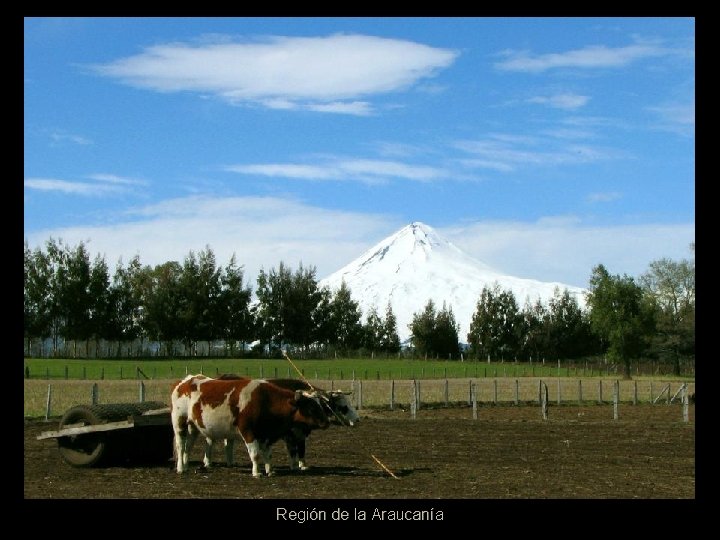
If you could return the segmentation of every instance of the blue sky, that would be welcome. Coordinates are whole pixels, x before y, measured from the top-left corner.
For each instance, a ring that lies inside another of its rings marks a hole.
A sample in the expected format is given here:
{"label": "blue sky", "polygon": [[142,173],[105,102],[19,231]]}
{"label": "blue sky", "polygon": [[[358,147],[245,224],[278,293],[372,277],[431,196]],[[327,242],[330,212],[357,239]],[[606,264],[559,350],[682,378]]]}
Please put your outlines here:
{"label": "blue sky", "polygon": [[72,245],[85,241],[90,255],[102,254],[110,265],[138,254],[145,265],[177,260],[210,246],[223,266],[234,252],[252,283],[261,267],[314,265],[321,279],[411,221],[423,221],[471,255],[505,274],[586,287],[593,266],[602,262],[611,273],[638,276],[657,258],[688,259],[695,236],[695,22],[688,18],[29,18],[24,21],[24,236],[33,248],[53,237]]}

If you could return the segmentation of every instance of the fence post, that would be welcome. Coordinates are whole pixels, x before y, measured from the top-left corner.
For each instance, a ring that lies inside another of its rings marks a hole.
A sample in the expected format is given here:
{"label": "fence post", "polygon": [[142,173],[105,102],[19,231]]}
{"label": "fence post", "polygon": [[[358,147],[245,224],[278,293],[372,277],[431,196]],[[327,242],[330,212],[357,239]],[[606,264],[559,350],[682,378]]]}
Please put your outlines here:
{"label": "fence post", "polygon": [[494,395],[493,400],[495,405],[497,405],[497,400],[498,402],[497,395],[497,379],[494,379],[493,381],[494,391]]}
{"label": "fence post", "polygon": [[559,377],[557,380],[557,404],[560,405],[561,403],[561,382]]}
{"label": "fence post", "polygon": [[473,393],[473,382],[471,379],[469,382],[469,390],[468,405],[472,405]]}
{"label": "fence post", "polygon": [[104,367],[101,368],[101,372],[100,379],[103,380],[104,380]]}
{"label": "fence post", "polygon": [[52,389],[51,384],[48,384],[47,396],[46,401],[46,409],[45,420],[48,420],[50,416],[51,410]]}
{"label": "fence post", "polygon": [[683,421],[687,423],[689,420],[689,399],[687,389],[687,383],[684,383],[683,386],[682,398],[683,410]]}
{"label": "fence post", "polygon": [[394,401],[395,387],[395,383],[394,378],[392,381],[391,379],[390,392],[390,410],[394,410]]}
{"label": "fence post", "polygon": [[582,389],[582,383],[581,379],[578,379],[578,404],[581,405],[583,404]]}
{"label": "fence post", "polygon": [[358,404],[358,409],[362,411],[362,404],[363,398],[362,391],[363,387],[362,380],[357,381],[359,385]]}
{"label": "fence post", "polygon": [[416,404],[416,408],[418,411],[421,407],[420,388],[420,381],[416,379],[415,384],[415,392]]}
{"label": "fence post", "polygon": [[477,420],[478,416],[477,407],[477,398],[476,394],[475,385],[471,383],[472,409],[473,407],[473,420]]}
{"label": "fence post", "polygon": [[515,379],[515,404],[516,406],[519,405],[519,383],[518,379]]}
{"label": "fence post", "polygon": [[98,384],[94,383],[91,390],[91,404],[95,406],[98,402]]}
{"label": "fence post", "polygon": [[[124,367],[120,366],[120,378],[122,381],[123,377],[123,368]],[[187,367],[186,366],[186,371],[187,371]],[[187,376],[187,372],[186,373]]]}
{"label": "fence post", "polygon": [[541,397],[541,408],[543,420],[548,420],[548,389],[546,384],[542,383],[543,387],[542,386],[540,391]]}
{"label": "fence post", "polygon": [[601,378],[598,382],[598,403],[601,404],[603,403],[602,392],[602,380]]}
{"label": "fence post", "polygon": [[414,397],[410,400],[411,418],[414,419],[416,418],[416,402],[414,398]]}
{"label": "fence post", "polygon": [[449,406],[449,384],[448,379],[445,379],[444,388],[444,395],[445,407]]}
{"label": "fence post", "polygon": [[614,384],[613,407],[613,416],[614,420],[618,420],[618,415],[619,393],[619,382],[617,379]]}
{"label": "fence post", "polygon": [[637,380],[633,381],[633,405],[637,405],[638,400],[637,391]]}
{"label": "fence post", "polygon": [[145,399],[145,386],[143,381],[141,379],[139,387],[139,401],[144,403]]}
{"label": "fence post", "polygon": [[650,401],[650,403],[653,403],[653,384],[651,380],[649,383]]}

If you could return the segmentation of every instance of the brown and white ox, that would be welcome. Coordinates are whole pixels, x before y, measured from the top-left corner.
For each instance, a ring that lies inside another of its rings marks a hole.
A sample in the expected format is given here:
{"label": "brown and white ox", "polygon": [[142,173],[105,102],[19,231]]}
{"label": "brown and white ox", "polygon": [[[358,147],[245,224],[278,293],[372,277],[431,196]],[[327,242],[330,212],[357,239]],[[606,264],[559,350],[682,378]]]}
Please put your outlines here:
{"label": "brown and white ox", "polygon": [[242,439],[246,445],[252,464],[252,473],[255,478],[261,476],[259,465],[262,460],[267,475],[273,475],[271,462],[272,444],[288,435],[294,429],[326,429],[329,425],[329,420],[317,394],[301,390],[293,391],[282,388],[262,379],[213,379],[200,375],[190,375],[173,388],[171,415],[175,438],[177,472],[182,473],[187,469],[189,452],[197,436],[202,435],[206,440],[204,464],[207,468],[211,465],[212,440],[226,440],[226,457],[228,465],[232,465],[233,442],[237,439]]}

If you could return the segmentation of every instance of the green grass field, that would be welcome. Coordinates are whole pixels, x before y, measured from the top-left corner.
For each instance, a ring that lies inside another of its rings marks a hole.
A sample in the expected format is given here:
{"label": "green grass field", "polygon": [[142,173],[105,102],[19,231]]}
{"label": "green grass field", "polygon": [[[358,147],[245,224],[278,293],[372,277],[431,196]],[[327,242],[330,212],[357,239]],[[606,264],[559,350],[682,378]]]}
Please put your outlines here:
{"label": "green grass field", "polygon": [[[292,360],[304,377],[331,380],[385,380],[509,377],[596,377],[623,376],[620,372],[604,370],[584,364],[562,363],[559,369],[557,364],[501,362],[453,361],[391,359],[333,359],[329,360]],[[210,376],[227,373],[257,378],[300,377],[294,367],[285,359],[206,359],[192,360],[184,359],[162,360],[34,359],[24,359],[25,378],[49,380],[102,380],[145,379],[166,380],[182,378],[187,374],[203,373]],[[663,375],[647,373],[654,379],[662,379]],[[642,372],[635,376],[645,376]]]}

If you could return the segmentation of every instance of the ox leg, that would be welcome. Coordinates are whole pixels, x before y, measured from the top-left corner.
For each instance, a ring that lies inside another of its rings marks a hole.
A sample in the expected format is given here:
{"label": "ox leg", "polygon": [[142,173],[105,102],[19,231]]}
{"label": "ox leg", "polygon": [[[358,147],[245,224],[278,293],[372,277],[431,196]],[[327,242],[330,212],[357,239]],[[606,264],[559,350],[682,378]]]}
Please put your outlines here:
{"label": "ox leg", "polygon": [[189,462],[189,456],[192,449],[199,433],[196,427],[192,424],[188,424],[188,433],[185,441],[183,457],[183,470],[187,470]]}
{"label": "ox leg", "polygon": [[265,463],[265,471],[268,476],[273,476],[274,472],[272,469],[271,461],[272,453],[272,448],[269,443],[265,442],[266,443],[261,444],[261,451],[264,463]]}
{"label": "ox leg", "polygon": [[227,466],[230,467],[233,465],[234,457],[234,447],[235,439],[225,439],[225,451]]}
{"label": "ox leg", "polygon": [[301,437],[298,437],[297,442],[297,446],[298,464],[300,470],[305,470],[309,469],[309,465],[308,467],[305,460],[305,452],[306,448],[305,441],[305,436]]}
{"label": "ox leg", "polygon": [[203,464],[205,468],[210,468],[212,463],[212,454],[213,442],[211,438],[205,437],[205,446],[204,453]]}
{"label": "ox leg", "polygon": [[188,425],[187,418],[174,415],[171,416],[174,434],[174,451],[176,463],[176,472],[181,473],[186,470],[187,452]]}
{"label": "ox leg", "polygon": [[297,439],[292,433],[284,438],[289,457],[291,470],[296,470],[299,468],[298,459],[298,450]]}
{"label": "ox leg", "polygon": [[252,473],[253,477],[260,477],[261,475],[259,468],[259,464],[261,457],[261,449],[259,441],[255,440],[250,443],[246,443],[247,450],[252,463]]}

